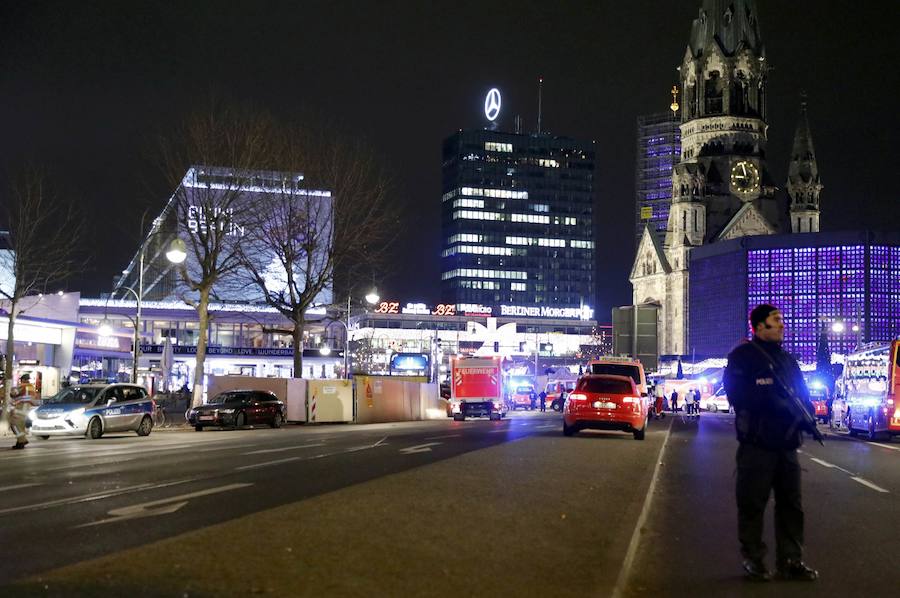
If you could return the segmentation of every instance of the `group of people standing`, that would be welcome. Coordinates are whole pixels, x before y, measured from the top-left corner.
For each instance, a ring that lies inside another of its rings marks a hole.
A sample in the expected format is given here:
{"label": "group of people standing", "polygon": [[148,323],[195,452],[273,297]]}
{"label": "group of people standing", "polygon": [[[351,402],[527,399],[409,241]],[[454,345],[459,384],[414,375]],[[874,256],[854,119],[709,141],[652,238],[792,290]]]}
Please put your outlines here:
{"label": "group of people standing", "polygon": [[[699,415],[701,394],[699,390],[693,388],[686,391],[684,399],[684,405],[685,413],[689,415]],[[675,412],[679,411],[678,403],[679,395],[677,390],[673,390],[669,398],[670,411]]]}

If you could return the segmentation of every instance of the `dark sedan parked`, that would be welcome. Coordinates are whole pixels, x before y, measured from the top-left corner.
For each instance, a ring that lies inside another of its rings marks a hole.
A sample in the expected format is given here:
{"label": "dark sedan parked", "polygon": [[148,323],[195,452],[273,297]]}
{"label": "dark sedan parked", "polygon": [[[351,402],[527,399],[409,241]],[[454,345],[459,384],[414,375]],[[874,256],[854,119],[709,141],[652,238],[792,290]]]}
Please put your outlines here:
{"label": "dark sedan parked", "polygon": [[284,422],[286,413],[285,406],[273,393],[266,391],[242,390],[235,390],[222,393],[214,397],[206,404],[189,410],[186,415],[188,423],[194,426],[196,431],[201,431],[205,427],[212,426],[240,428],[246,425],[265,424],[277,429]]}

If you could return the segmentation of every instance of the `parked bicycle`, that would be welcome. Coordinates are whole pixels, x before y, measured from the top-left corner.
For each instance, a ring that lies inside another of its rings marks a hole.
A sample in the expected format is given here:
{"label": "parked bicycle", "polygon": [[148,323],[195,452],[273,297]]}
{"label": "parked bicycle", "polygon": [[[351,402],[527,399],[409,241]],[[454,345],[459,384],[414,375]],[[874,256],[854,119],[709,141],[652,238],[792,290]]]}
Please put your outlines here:
{"label": "parked bicycle", "polygon": [[162,404],[154,401],[153,418],[153,427],[161,427],[165,425],[166,421],[166,416],[164,408]]}

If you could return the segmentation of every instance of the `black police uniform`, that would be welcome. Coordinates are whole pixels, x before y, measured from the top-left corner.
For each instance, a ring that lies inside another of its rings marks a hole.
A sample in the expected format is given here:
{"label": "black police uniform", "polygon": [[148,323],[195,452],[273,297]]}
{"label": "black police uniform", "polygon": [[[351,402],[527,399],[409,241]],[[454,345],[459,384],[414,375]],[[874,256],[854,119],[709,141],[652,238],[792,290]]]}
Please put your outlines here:
{"label": "black police uniform", "polygon": [[791,561],[799,562],[802,556],[804,523],[801,495],[801,474],[797,451],[803,440],[800,425],[786,404],[787,399],[774,380],[770,366],[773,362],[781,380],[792,386],[794,391],[809,404],[809,394],[797,362],[776,343],[764,341],[755,337],[752,341],[739,345],[729,354],[724,383],[728,398],[735,410],[735,424],[739,446],[736,457],[737,467],[736,495],[738,510],[738,530],[742,556],[754,562],[762,562],[766,552],[766,546],[762,539],[765,509],[772,489],[775,496],[776,559],[780,566]]}

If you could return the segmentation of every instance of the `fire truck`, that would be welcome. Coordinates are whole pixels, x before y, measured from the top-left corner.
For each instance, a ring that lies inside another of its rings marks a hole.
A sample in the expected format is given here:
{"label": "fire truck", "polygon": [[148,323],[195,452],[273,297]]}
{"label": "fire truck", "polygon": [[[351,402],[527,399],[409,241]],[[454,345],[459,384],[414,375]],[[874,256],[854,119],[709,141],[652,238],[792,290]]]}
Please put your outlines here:
{"label": "fire truck", "polygon": [[886,435],[900,435],[900,406],[897,402],[900,396],[900,341],[895,340],[888,344],[884,343],[867,346],[847,357],[839,385],[843,395],[843,404],[835,405],[833,411],[840,414],[842,422],[851,435],[865,434],[871,441]]}
{"label": "fire truck", "polygon": [[501,360],[499,356],[486,358],[451,357],[451,394],[450,405],[454,420],[462,421],[467,417],[488,417],[492,420],[499,420],[506,414],[507,408],[502,397],[503,385]]}

